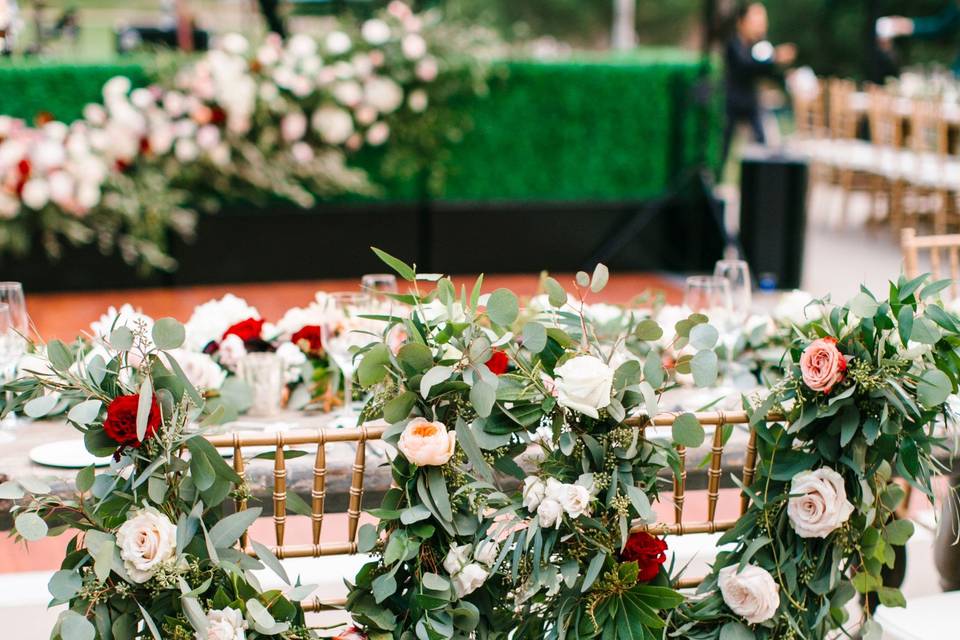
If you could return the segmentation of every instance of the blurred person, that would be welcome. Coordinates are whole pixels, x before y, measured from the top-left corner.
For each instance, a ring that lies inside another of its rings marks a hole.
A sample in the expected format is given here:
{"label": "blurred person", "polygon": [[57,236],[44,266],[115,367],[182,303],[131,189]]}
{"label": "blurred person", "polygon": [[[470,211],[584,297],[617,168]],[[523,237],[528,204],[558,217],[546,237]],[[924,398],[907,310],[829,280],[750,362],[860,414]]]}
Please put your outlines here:
{"label": "blurred person", "polygon": [[723,140],[722,157],[722,166],[726,164],[733,135],[737,127],[742,124],[748,125],[757,144],[765,144],[766,138],[763,129],[758,83],[760,79],[775,75],[779,67],[791,64],[796,59],[796,47],[792,44],[783,44],[775,47],[765,39],[768,26],[766,7],[758,1],[740,5],[735,12],[736,26],[734,35],[727,41],[724,52],[725,66],[726,120]]}
{"label": "blurred person", "polygon": [[19,24],[19,8],[16,0],[0,0],[0,55],[7,56],[11,55],[14,47],[16,34]]}
{"label": "blurred person", "polygon": [[[920,39],[930,39],[947,38],[960,34],[960,2],[953,0],[939,13],[927,17],[909,18],[901,16],[888,16],[878,19],[876,27],[877,35],[881,42],[887,41],[899,37],[914,37]],[[960,76],[960,54],[952,64],[953,73]]]}

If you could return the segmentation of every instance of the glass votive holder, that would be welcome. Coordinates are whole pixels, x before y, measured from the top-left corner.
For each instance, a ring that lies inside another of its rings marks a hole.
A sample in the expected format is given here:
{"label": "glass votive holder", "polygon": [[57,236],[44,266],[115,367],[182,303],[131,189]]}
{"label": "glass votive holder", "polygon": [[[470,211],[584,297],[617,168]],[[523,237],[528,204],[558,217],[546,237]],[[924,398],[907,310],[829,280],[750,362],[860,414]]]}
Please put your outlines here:
{"label": "glass votive holder", "polygon": [[253,416],[273,416],[280,412],[282,406],[284,386],[283,360],[275,353],[267,352],[253,352],[243,357],[238,366],[238,377],[249,385],[252,393],[251,404],[247,414]]}

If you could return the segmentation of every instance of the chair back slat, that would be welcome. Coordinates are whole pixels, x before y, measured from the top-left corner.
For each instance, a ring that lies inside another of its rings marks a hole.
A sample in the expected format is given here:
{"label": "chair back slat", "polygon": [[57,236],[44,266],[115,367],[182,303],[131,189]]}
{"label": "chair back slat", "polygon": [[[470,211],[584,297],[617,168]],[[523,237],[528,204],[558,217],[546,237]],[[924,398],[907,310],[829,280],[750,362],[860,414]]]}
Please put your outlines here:
{"label": "chair back slat", "polygon": [[674,477],[674,492],[673,496],[675,516],[675,523],[682,526],[683,518],[683,510],[685,498],[685,489],[687,476],[686,461],[686,447],[681,445],[677,447],[678,451],[680,473]]}
{"label": "chair back slat", "polygon": [[[743,472],[743,483],[744,487],[748,487],[752,484],[755,474],[757,459],[757,434],[755,429],[751,429],[747,446]],[[749,506],[750,498],[746,492],[742,490],[740,513],[746,513]]]}
{"label": "chair back slat", "polygon": [[364,478],[367,432],[365,427],[361,427],[361,437],[358,442],[349,492],[349,502],[347,514],[348,518],[348,540],[355,543],[359,519],[361,512]]}
{"label": "chair back slat", "polygon": [[707,520],[711,522],[715,520],[721,477],[722,458],[724,445],[723,438],[723,425],[719,425],[715,429],[711,451],[710,464],[708,470],[708,487]]}
{"label": "chair back slat", "polygon": [[284,544],[286,516],[287,486],[287,472],[284,451],[284,443],[283,434],[278,434],[274,458],[274,490],[273,494],[275,535],[277,548],[282,548]]}
{"label": "chair back slat", "polygon": [[311,496],[312,539],[314,545],[319,545],[322,531],[326,492],[326,457],[325,432],[321,429],[318,434],[318,442],[313,471],[313,482]]}
{"label": "chair back slat", "polygon": [[[233,434],[233,467],[238,476],[244,477],[244,461],[243,459],[240,433]],[[238,492],[237,497],[234,502],[237,513],[246,509],[248,501],[243,493]],[[246,531],[241,535],[240,542],[241,549],[248,547],[248,535]]]}

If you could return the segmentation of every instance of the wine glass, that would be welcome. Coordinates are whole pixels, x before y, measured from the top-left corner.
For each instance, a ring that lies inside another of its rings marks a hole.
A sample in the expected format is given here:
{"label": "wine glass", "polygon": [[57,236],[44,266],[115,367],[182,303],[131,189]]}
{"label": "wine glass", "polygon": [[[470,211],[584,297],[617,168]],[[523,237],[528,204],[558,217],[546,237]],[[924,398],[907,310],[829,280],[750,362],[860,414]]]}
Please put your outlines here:
{"label": "wine glass", "polygon": [[344,422],[354,423],[356,416],[352,402],[352,390],[355,367],[353,350],[364,346],[377,339],[378,321],[363,317],[376,314],[377,308],[373,296],[367,293],[341,292],[330,294],[327,298],[323,324],[321,326],[323,343],[328,354],[343,374],[344,382],[344,406],[341,416]]}
{"label": "wine glass", "polygon": [[364,274],[361,279],[361,291],[373,294],[390,294],[399,292],[396,277],[391,274]]}
{"label": "wine glass", "polygon": [[[10,305],[0,302],[0,373],[0,383],[5,383],[15,376],[18,363],[24,351],[23,348],[24,340],[15,327]],[[7,429],[0,431],[0,443],[7,443],[15,440],[14,434],[9,433],[9,427],[14,426],[14,421],[11,413],[0,424]]]}
{"label": "wine glass", "polygon": [[730,293],[732,307],[731,312],[738,324],[742,323],[749,315],[752,307],[752,282],[748,263],[743,260],[721,260],[716,263],[714,277],[726,278]]}
{"label": "wine glass", "polygon": [[691,276],[686,279],[684,297],[684,304],[694,312],[702,313],[708,316],[711,321],[724,320],[729,315],[732,304],[731,299],[729,283],[725,278],[713,276]]}

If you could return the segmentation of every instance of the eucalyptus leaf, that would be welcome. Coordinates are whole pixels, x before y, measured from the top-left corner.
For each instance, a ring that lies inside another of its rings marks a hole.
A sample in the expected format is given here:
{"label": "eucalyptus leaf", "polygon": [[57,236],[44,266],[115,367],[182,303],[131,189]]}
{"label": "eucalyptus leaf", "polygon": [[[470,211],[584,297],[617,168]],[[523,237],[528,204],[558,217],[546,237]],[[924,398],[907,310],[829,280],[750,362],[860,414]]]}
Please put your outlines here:
{"label": "eucalyptus leaf", "polygon": [[154,324],[152,331],[153,342],[158,349],[166,351],[176,349],[183,345],[185,338],[185,326],[175,319],[170,317],[165,317],[157,320]]}
{"label": "eucalyptus leaf", "polygon": [[501,288],[494,291],[490,296],[487,302],[486,309],[488,317],[495,323],[502,326],[509,326],[517,319],[519,312],[519,304],[515,294],[506,288]]}
{"label": "eucalyptus leaf", "polygon": [[546,329],[542,323],[532,321],[525,324],[523,328],[523,347],[532,353],[541,353],[546,346],[547,342],[547,334]]}
{"label": "eucalyptus leaf", "polygon": [[678,416],[674,421],[672,428],[672,435],[675,443],[682,446],[695,448],[701,446],[705,439],[705,432],[702,426],[697,419],[692,413],[685,413]]}
{"label": "eucalyptus leaf", "polygon": [[229,548],[241,537],[259,516],[262,510],[258,507],[235,513],[217,522],[209,531],[209,538],[216,549]]}
{"label": "eucalyptus leaf", "polygon": [[38,515],[32,512],[26,512],[18,515],[14,521],[14,525],[17,532],[21,537],[28,541],[35,541],[45,538],[48,532],[48,527],[45,521]]}
{"label": "eucalyptus leaf", "polygon": [[67,418],[71,421],[81,426],[86,425],[94,421],[97,417],[102,407],[102,400],[94,399],[90,399],[82,402],[72,407],[68,413]]}

